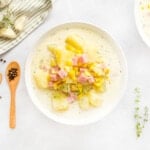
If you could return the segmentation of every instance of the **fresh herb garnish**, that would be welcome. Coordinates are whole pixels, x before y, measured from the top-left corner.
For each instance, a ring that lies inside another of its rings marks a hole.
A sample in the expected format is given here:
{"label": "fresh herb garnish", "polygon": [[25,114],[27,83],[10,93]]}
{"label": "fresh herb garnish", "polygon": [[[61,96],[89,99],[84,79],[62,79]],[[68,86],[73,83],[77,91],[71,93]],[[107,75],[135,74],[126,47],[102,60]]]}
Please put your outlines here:
{"label": "fresh herb garnish", "polygon": [[[146,105],[143,109],[142,111],[140,107],[141,94],[141,90],[139,88],[135,88],[135,96],[136,96],[134,101],[135,103],[134,113],[134,117],[136,122],[136,127],[135,125],[136,131],[136,136],[139,138],[141,136],[142,132],[145,127],[145,126],[148,121],[149,113],[149,109]],[[144,111],[144,113],[141,112]]]}
{"label": "fresh herb garnish", "polygon": [[82,89],[82,93],[85,94],[89,93],[89,92],[92,88],[92,86],[90,85],[84,85]]}
{"label": "fresh herb garnish", "polygon": [[60,84],[59,90],[65,93],[69,93],[70,91],[70,85],[68,84],[62,84],[61,86]]}

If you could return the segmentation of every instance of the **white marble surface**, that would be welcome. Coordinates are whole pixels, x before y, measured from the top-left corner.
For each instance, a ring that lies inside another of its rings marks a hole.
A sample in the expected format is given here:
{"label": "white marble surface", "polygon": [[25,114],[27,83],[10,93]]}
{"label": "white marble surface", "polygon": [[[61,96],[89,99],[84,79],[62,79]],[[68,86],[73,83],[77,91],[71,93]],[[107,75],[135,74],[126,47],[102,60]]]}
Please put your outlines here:
{"label": "white marble surface", "polygon": [[[52,10],[46,22],[19,45],[3,57],[9,62],[16,59],[22,66],[22,77],[18,88],[17,101],[17,126],[15,130],[11,130],[8,126],[9,104],[9,94],[7,85],[5,79],[0,87],[0,93],[3,97],[0,101],[0,150],[68,150],[75,150],[79,149],[86,150],[147,150],[150,148],[150,122],[146,127],[141,138],[137,140],[135,134],[135,128],[134,130],[135,123],[133,117],[134,104],[133,102],[134,98],[133,89],[137,86],[142,89],[142,105],[150,105],[150,49],[142,41],[136,29],[134,18],[134,4],[133,0],[60,0],[56,0]],[[75,127],[62,125],[54,122],[46,117],[38,111],[32,103],[27,93],[24,78],[24,65],[30,48],[42,34],[52,27],[58,24],[68,22],[71,21],[82,21],[89,22],[106,29],[114,36],[123,49],[127,59],[129,72],[129,78],[128,87],[125,95],[116,109],[107,117],[95,124],[81,127]],[[0,72],[5,73],[6,65],[0,65]]]}

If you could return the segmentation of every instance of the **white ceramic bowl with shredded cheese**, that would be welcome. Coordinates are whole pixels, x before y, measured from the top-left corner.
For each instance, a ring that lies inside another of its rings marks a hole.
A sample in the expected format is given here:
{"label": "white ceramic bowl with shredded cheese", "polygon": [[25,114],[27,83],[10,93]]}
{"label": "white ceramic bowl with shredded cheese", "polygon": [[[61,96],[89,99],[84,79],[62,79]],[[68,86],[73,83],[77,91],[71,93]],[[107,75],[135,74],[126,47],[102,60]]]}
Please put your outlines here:
{"label": "white ceramic bowl with shredded cheese", "polygon": [[[150,47],[150,0],[135,0],[135,6],[134,10],[135,20],[137,28],[138,31],[143,41]],[[149,4],[149,9],[145,7],[148,7]]]}
{"label": "white ceramic bowl with shredded cheese", "polygon": [[[32,101],[41,112],[49,118],[55,121],[63,124],[72,125],[84,125],[96,122],[96,121],[100,120],[111,112],[116,106],[120,101],[124,93],[126,88],[127,78],[127,65],[125,57],[121,48],[115,41],[107,32],[100,28],[90,24],[86,23],[72,22],[74,23],[68,23],[60,25],[51,29],[40,38],[36,45],[32,50],[27,60],[25,70],[25,80],[28,92],[30,96]],[[46,48],[48,43],[54,42],[62,42],[66,36],[71,33],[71,34],[75,33],[80,34],[86,40],[90,43],[98,47],[101,47],[100,50],[106,61],[110,62],[110,66],[111,74],[110,74],[112,81],[104,94],[99,94],[99,98],[103,99],[103,103],[101,107],[95,108],[90,109],[86,111],[81,110],[78,105],[74,104],[71,105],[68,111],[59,113],[54,111],[51,106],[51,100],[46,92],[39,89],[35,85],[32,77],[32,73],[35,63],[38,58],[37,56],[41,57],[47,57],[48,52]]]}

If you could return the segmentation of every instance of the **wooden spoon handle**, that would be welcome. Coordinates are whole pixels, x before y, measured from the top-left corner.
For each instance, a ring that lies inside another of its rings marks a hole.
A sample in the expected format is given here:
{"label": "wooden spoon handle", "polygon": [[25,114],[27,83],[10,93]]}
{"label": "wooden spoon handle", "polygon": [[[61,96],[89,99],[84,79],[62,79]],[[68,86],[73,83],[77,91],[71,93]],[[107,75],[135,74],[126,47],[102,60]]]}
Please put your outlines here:
{"label": "wooden spoon handle", "polygon": [[9,127],[11,128],[15,128],[16,124],[16,111],[15,98],[15,91],[12,91],[11,93],[11,97],[10,110],[10,114]]}
{"label": "wooden spoon handle", "polygon": [[2,74],[0,72],[0,85],[2,81]]}

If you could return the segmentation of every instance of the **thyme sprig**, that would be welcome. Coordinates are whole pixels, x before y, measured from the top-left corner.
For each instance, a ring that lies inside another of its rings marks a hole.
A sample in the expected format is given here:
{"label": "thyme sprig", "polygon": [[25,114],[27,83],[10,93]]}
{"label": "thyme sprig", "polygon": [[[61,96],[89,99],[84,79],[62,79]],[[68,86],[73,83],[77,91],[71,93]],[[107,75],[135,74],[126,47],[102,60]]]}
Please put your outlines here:
{"label": "thyme sprig", "polygon": [[[148,122],[149,114],[149,108],[146,106],[141,110],[140,106],[141,94],[141,90],[139,88],[135,88],[135,97],[136,95],[134,102],[135,102],[134,115],[134,116],[136,123],[135,127],[136,131],[136,135],[138,139],[140,137],[142,133],[142,132],[145,127],[146,123]],[[142,115],[141,111],[142,111],[144,112]]]}

